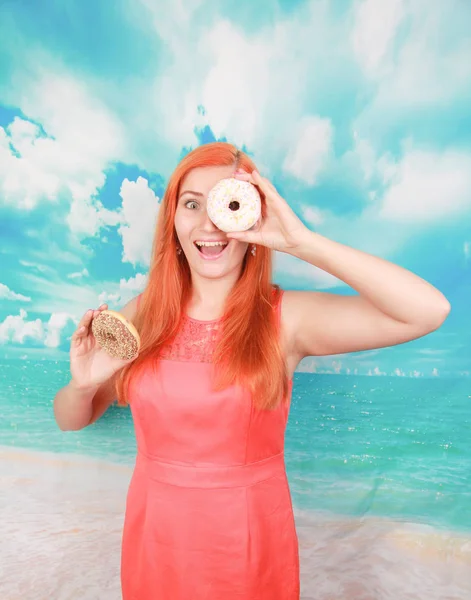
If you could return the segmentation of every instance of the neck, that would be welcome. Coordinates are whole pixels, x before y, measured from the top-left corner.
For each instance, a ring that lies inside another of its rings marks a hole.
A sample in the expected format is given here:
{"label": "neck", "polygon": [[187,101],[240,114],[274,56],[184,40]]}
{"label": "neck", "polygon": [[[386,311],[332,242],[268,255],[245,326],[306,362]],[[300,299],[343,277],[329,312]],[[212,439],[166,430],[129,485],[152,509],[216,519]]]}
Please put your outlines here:
{"label": "neck", "polygon": [[202,320],[211,320],[220,318],[223,314],[225,302],[238,279],[239,273],[231,273],[222,278],[214,279],[204,278],[192,272],[192,290],[190,300],[187,309],[187,314],[191,317]]}

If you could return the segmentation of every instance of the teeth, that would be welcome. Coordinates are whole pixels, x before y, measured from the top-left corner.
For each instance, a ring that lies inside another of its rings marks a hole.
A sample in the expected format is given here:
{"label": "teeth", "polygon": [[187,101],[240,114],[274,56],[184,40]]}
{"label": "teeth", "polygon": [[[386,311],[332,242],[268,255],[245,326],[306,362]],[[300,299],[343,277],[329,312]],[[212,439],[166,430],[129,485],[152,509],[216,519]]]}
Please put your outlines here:
{"label": "teeth", "polygon": [[227,245],[227,242],[210,242],[196,241],[195,244],[199,246],[223,246]]}

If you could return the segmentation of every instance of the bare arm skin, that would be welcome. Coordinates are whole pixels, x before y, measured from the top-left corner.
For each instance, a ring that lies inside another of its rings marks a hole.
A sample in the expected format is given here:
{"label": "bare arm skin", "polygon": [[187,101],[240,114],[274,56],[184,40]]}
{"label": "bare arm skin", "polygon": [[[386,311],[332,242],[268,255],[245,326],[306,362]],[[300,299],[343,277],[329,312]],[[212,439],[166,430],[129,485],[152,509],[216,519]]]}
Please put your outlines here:
{"label": "bare arm skin", "polygon": [[[91,424],[101,417],[115,400],[115,381],[120,370],[129,362],[111,358],[98,347],[91,331],[91,324],[94,317],[102,310],[106,309],[108,305],[102,305],[99,309],[85,314],[81,320],[71,340],[71,379],[68,384],[59,390],[54,399],[54,415],[59,428],[64,431],[74,431],[82,429]],[[137,311],[137,298],[135,297],[122,308],[119,312],[132,322]]]}

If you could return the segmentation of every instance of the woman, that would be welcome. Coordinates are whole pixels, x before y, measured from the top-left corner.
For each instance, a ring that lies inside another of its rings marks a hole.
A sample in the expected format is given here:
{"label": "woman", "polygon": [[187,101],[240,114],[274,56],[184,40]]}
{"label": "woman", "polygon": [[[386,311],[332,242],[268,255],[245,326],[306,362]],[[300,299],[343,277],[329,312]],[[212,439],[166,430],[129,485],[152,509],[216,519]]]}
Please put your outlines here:
{"label": "woman", "polygon": [[[299,598],[298,546],[282,451],[294,370],[303,357],[351,352],[403,343],[435,331],[449,314],[449,303],[439,291],[415,275],[391,263],[327,239],[307,229],[268,180],[259,176],[251,159],[228,143],[214,143],[197,148],[183,159],[171,177],[160,209],[147,287],[141,296],[130,301],[121,311],[139,329],[142,345],[139,357],[131,364],[111,358],[96,347],[89,324],[105,305],[85,313],[71,341],[71,381],[55,397],[55,417],[61,430],[77,430],[97,421],[118,395],[120,405],[131,404],[139,452],[128,494],[122,548],[122,587],[124,600],[220,600],[295,600]],[[234,176],[258,187],[262,198],[262,218],[258,225],[248,232],[227,234],[217,229],[206,215],[206,197],[218,180]],[[271,250],[291,254],[318,267],[349,284],[359,295],[343,296],[320,292],[282,291],[271,283]]]}

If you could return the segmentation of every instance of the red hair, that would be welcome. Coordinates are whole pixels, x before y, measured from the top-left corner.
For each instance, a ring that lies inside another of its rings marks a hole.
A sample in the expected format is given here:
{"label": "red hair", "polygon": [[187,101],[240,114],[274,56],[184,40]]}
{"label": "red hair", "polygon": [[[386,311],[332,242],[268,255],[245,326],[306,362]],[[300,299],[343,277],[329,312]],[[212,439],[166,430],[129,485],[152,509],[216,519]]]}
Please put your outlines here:
{"label": "red hair", "polygon": [[[279,337],[279,330],[275,308],[280,296],[279,287],[271,284],[272,268],[271,249],[258,245],[256,255],[246,252],[240,276],[227,299],[222,320],[222,330],[217,343],[214,356],[215,372],[214,390],[220,390],[232,385],[242,385],[251,391],[256,408],[271,409],[276,407],[282,399],[287,399],[289,383]],[[145,364],[152,361],[157,368],[159,353],[164,345],[171,343],[180,328],[191,293],[190,269],[184,253],[177,254],[177,239],[174,223],[180,186],[185,176],[195,167],[232,166],[250,171],[257,168],[248,156],[229,143],[216,142],[198,147],[183,158],[170,178],[161,205],[156,227],[147,285],[141,297],[134,323],[141,336],[141,350],[137,359],[122,369],[117,379],[116,387],[119,405],[123,406],[128,403],[128,390],[130,381],[136,377]],[[259,189],[262,200],[262,217],[266,212],[265,197]]]}

